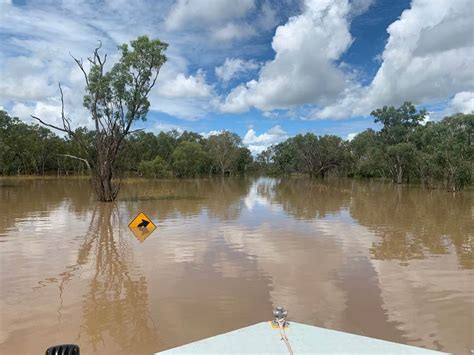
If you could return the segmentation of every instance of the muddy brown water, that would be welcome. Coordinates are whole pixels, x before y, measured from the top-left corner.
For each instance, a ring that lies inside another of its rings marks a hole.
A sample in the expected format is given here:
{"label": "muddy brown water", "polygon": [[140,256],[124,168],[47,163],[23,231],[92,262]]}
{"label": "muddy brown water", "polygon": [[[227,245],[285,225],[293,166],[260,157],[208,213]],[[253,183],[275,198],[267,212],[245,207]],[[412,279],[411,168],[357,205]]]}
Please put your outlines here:
{"label": "muddy brown water", "polygon": [[[84,354],[145,354],[170,348],[270,319],[273,306],[283,305],[288,309],[290,320],[407,344],[455,353],[467,353],[473,347],[474,299],[474,224],[474,192],[470,190],[455,194],[376,182],[341,180],[318,181],[301,178],[285,179],[260,178],[211,180],[131,181],[124,183],[118,200],[112,204],[96,203],[86,179],[0,179],[0,354],[41,354],[50,344],[77,343]],[[126,226],[139,211],[145,212],[159,228],[141,243]]]}

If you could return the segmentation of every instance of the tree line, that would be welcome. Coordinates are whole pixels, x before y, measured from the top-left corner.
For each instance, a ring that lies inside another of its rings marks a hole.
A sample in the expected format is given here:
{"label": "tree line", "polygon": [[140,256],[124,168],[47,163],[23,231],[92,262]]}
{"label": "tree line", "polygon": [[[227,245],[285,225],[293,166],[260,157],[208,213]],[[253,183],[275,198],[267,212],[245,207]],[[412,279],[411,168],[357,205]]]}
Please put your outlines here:
{"label": "tree line", "polygon": [[[115,169],[123,176],[133,176],[151,178],[188,178],[213,175],[243,175],[249,173],[277,175],[300,173],[312,177],[341,176],[390,179],[397,183],[418,182],[427,187],[435,187],[441,183],[448,190],[455,191],[473,183],[474,145],[473,140],[474,114],[459,114],[447,117],[438,122],[423,123],[427,112],[418,110],[409,102],[399,107],[385,107],[372,112],[376,122],[380,122],[383,126],[379,132],[369,128],[349,141],[333,135],[318,136],[312,133],[299,134],[271,147],[254,157],[237,134],[226,131],[206,138],[197,133],[186,131],[180,133],[174,130],[157,134],[141,131],[128,135],[119,151]],[[73,136],[61,138],[45,127],[24,123],[17,118],[9,116],[7,112],[0,111],[0,173],[4,175],[27,174],[41,175],[50,174],[66,175],[87,173],[90,168],[86,161],[94,161],[94,149],[84,149],[78,140],[89,142],[90,147],[94,146],[95,132],[80,128],[76,129]]]}
{"label": "tree line", "polygon": [[[253,160],[251,153],[242,143],[241,139],[237,134],[227,131],[206,138],[197,133],[185,131],[181,133],[175,130],[156,134],[142,131],[134,132],[127,136],[120,149],[114,167],[120,176],[155,178],[166,178],[170,177],[189,178],[208,175],[242,175],[247,173],[252,166]],[[95,132],[82,127],[73,131],[74,135],[61,138],[49,129],[36,124],[26,124],[16,117],[12,117],[5,111],[0,111],[0,175],[67,175],[88,174],[90,167],[87,161],[94,161],[96,152],[94,148]],[[84,149],[84,141],[90,148]]]}
{"label": "tree line", "polygon": [[437,122],[426,122],[427,111],[418,109],[408,101],[399,107],[384,107],[371,112],[375,122],[384,125],[380,131],[368,129],[357,135],[350,142],[333,135],[318,136],[311,133],[297,135],[269,148],[257,156],[256,163],[268,173],[279,174],[302,173],[323,178],[328,175],[373,178],[388,178],[398,184],[413,181],[420,182],[424,187],[434,188],[441,182],[446,189],[452,191],[460,190],[467,185],[472,184],[474,167],[474,144],[473,140],[474,114],[458,114],[447,117]]}

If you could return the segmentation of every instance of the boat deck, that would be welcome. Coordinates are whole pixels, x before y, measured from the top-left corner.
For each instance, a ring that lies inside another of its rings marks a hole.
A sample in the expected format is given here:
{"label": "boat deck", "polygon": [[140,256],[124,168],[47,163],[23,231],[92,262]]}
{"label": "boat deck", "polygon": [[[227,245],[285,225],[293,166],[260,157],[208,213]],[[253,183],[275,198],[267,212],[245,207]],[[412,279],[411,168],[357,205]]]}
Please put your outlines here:
{"label": "boat deck", "polygon": [[[285,331],[294,354],[397,354],[443,354],[436,351],[390,342],[333,330],[292,322]],[[289,354],[288,350],[280,335],[279,329],[272,327],[270,322],[263,322],[254,325],[209,338],[157,353],[161,355],[194,354]]]}

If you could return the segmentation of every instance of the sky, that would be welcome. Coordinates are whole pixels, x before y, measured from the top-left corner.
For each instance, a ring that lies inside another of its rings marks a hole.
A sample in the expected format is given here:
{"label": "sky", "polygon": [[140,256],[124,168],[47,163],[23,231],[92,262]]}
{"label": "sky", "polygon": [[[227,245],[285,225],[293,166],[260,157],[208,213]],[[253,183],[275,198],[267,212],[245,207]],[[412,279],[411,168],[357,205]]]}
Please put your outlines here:
{"label": "sky", "polygon": [[28,122],[33,114],[54,125],[60,122],[59,81],[64,89],[66,111],[76,126],[91,126],[91,120],[82,105],[84,86],[82,74],[71,56],[87,58],[101,40],[110,64],[118,59],[117,46],[144,34],[170,44],[166,53],[168,58],[150,95],[151,108],[146,121],[135,126],[155,133],[172,129],[195,131],[206,136],[226,129],[238,133],[254,154],[299,133],[334,134],[348,140],[368,128],[380,129],[369,112],[385,105],[399,105],[408,100],[428,110],[430,121],[458,112],[469,113],[474,110],[474,2],[470,0],[163,0],[68,0],[56,1],[0,0],[0,107]]}

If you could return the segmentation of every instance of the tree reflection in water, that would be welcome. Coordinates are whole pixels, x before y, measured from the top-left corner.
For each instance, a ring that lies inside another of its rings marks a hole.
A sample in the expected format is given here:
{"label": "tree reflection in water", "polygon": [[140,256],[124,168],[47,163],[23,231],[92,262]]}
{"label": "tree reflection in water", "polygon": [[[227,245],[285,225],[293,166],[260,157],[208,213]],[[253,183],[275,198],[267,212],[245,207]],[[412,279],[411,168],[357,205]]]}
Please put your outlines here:
{"label": "tree reflection in water", "polygon": [[471,218],[472,194],[466,193],[453,194],[437,191],[428,191],[416,188],[412,189],[404,186],[397,186],[380,184],[359,184],[357,190],[353,191],[350,212],[352,217],[359,223],[374,231],[380,239],[374,243],[370,251],[373,258],[380,260],[395,260],[406,261],[416,259],[424,259],[428,255],[450,254],[455,250],[461,268],[470,269],[474,268],[473,247],[473,237]]}
{"label": "tree reflection in water", "polygon": [[264,188],[260,188],[258,192],[267,197],[273,202],[281,205],[287,214],[296,218],[309,220],[314,219],[320,219],[325,217],[329,214],[339,213],[341,210],[349,205],[350,197],[350,183],[346,180],[320,180],[305,178],[299,178],[295,179],[284,179],[278,180],[271,190]]}
{"label": "tree reflection in water", "polygon": [[249,193],[250,181],[242,178],[213,178],[211,179],[179,180],[146,180],[146,184],[142,181],[124,184],[119,201],[126,203],[125,207],[130,215],[135,215],[137,210],[152,210],[157,212],[162,220],[174,218],[191,217],[199,215],[205,211],[209,217],[221,220],[236,220],[240,215],[242,208],[241,200]]}
{"label": "tree reflection in water", "polygon": [[[82,347],[86,347],[93,351],[100,351],[107,341],[107,349],[117,348],[117,352],[135,353],[150,352],[158,347],[159,340],[158,332],[148,309],[148,288],[146,278],[139,274],[133,264],[133,256],[121,229],[119,211],[115,204],[107,203],[98,203],[93,212],[89,228],[84,241],[79,250],[76,264],[65,267],[66,271],[60,274],[59,285],[60,302],[62,307],[62,296],[66,285],[80,270],[88,275],[93,274],[88,280],[87,289],[83,297],[82,308],[82,321],[77,341]],[[109,344],[112,337],[114,345]]]}

